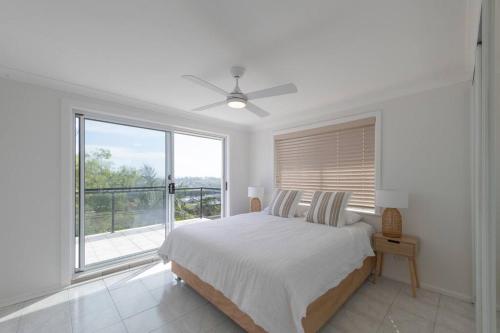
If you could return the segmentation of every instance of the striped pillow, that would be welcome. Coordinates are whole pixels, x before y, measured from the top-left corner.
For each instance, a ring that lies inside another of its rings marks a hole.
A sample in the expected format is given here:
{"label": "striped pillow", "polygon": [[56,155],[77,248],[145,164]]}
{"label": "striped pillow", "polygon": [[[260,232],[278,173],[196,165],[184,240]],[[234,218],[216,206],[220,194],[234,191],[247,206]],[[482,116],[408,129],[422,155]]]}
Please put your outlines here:
{"label": "striped pillow", "polygon": [[281,190],[279,189],[274,192],[273,198],[269,206],[269,214],[282,217],[294,217],[297,206],[300,200],[302,195],[302,191],[290,190]]}
{"label": "striped pillow", "polygon": [[341,227],[345,225],[344,212],[351,195],[351,192],[330,192],[316,191],[313,195],[310,208],[306,217],[306,221],[312,223],[323,224],[336,227]]}

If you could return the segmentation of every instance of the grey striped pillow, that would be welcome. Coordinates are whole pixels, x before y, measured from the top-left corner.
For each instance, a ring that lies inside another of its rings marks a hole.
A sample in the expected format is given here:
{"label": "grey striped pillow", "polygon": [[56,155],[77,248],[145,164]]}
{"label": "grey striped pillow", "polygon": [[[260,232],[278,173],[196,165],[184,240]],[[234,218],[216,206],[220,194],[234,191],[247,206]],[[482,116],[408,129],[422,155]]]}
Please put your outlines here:
{"label": "grey striped pillow", "polygon": [[297,206],[300,200],[302,195],[302,191],[292,190],[283,190],[279,189],[275,191],[272,201],[269,206],[269,214],[272,215],[284,217],[294,217]]}
{"label": "grey striped pillow", "polygon": [[310,208],[306,217],[306,221],[312,223],[323,224],[336,227],[341,227],[345,225],[344,212],[351,195],[351,192],[332,192],[316,191],[313,195]]}

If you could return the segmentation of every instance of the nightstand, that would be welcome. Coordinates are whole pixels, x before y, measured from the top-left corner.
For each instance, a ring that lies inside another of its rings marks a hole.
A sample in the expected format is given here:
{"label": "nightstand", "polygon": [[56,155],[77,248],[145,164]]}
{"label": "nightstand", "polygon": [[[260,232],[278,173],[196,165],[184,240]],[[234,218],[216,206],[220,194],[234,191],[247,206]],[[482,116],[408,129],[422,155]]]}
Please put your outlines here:
{"label": "nightstand", "polygon": [[384,253],[386,253],[403,256],[408,258],[411,281],[412,293],[415,298],[416,294],[416,288],[420,288],[416,264],[416,256],[418,245],[418,241],[415,237],[403,235],[401,238],[392,238],[384,236],[382,233],[377,233],[373,235],[374,249],[377,255],[377,263],[376,265],[375,280],[377,276],[381,276],[383,265]]}

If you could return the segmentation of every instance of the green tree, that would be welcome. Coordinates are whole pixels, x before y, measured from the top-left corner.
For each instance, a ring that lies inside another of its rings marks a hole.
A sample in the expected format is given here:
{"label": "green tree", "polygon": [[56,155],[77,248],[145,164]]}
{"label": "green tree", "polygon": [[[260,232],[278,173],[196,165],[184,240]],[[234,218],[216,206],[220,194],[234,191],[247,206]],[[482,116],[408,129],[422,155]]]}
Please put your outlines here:
{"label": "green tree", "polygon": [[141,185],[141,186],[145,186],[150,187],[160,186],[164,185],[164,179],[160,179],[157,175],[156,171],[153,167],[146,164],[145,163],[139,172],[141,177],[140,181]]}
{"label": "green tree", "polygon": [[113,163],[111,160],[111,151],[101,148],[89,154],[85,153],[85,185],[87,189],[111,188],[116,187],[135,187],[141,176],[138,170],[132,167],[122,166],[117,169],[113,169]]}

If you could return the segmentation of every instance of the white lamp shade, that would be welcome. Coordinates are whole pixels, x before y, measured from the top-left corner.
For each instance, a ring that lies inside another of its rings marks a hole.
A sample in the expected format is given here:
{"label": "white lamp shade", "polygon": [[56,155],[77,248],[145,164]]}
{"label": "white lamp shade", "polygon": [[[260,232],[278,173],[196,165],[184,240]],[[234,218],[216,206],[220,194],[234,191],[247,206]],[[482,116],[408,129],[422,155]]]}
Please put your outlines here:
{"label": "white lamp shade", "polygon": [[248,197],[253,198],[262,198],[264,194],[264,188],[262,187],[248,187]]}
{"label": "white lamp shade", "polygon": [[376,190],[375,197],[375,204],[377,207],[390,208],[408,208],[408,192],[403,191],[391,190]]}

